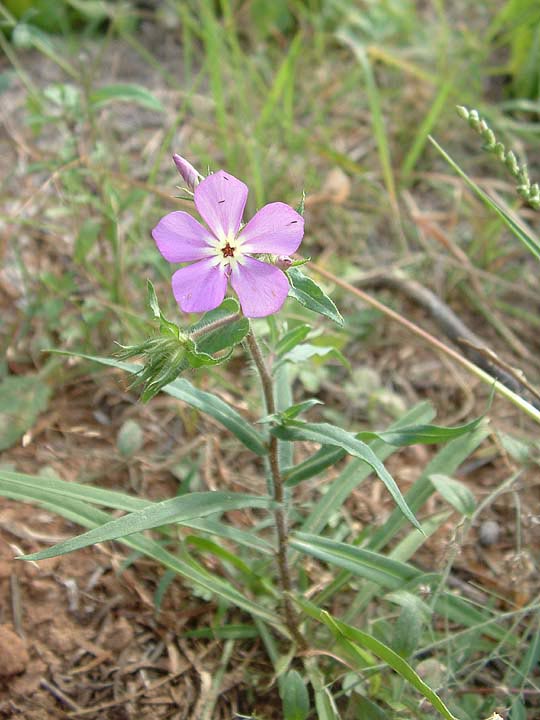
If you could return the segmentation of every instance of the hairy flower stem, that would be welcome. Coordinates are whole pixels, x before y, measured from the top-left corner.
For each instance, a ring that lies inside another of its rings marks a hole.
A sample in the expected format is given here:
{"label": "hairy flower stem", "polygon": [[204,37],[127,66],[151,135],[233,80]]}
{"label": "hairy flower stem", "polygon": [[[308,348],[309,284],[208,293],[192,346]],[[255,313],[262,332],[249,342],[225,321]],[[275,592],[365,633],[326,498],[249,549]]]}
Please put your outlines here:
{"label": "hairy flower stem", "polygon": [[[288,536],[288,523],[286,511],[284,504],[284,484],[278,460],[278,439],[271,434],[268,444],[270,470],[272,478],[274,499],[279,504],[274,511],[275,525],[278,546],[277,553],[277,562],[281,588],[284,594],[283,600],[287,626],[293,638],[300,649],[306,649],[306,642],[301,633],[298,626],[299,622],[297,613],[291,602],[290,595],[293,588],[287,554]],[[251,328],[246,337],[247,345],[258,372],[261,381],[267,414],[274,414],[276,410],[272,379],[252,329]]]}
{"label": "hairy flower stem", "polygon": [[241,313],[235,313],[235,314],[223,317],[200,328],[190,333],[190,337],[194,339],[198,338],[214,331],[226,325],[234,322],[238,320],[242,317]]}

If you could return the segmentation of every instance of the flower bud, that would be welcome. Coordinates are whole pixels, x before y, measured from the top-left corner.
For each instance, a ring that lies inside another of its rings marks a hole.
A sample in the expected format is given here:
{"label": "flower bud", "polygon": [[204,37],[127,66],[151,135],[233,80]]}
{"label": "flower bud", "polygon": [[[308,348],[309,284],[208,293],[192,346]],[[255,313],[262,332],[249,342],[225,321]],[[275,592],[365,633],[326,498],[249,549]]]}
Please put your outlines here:
{"label": "flower bud", "polygon": [[292,265],[293,261],[291,257],[284,255],[276,256],[274,262],[275,266],[282,270],[287,270]]}
{"label": "flower bud", "polygon": [[186,159],[177,154],[173,154],[173,159],[178,170],[189,190],[193,191],[195,188],[203,178],[203,177]]}

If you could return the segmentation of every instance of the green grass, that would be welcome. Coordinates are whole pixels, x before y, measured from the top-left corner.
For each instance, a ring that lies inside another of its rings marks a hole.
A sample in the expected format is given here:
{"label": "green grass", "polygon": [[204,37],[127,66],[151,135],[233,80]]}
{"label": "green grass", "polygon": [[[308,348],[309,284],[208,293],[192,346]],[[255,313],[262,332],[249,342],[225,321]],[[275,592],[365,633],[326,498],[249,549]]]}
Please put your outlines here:
{"label": "green grass", "polygon": [[[503,166],[481,150],[479,139],[455,113],[456,104],[479,108],[503,142],[540,175],[537,145],[539,19],[532,13],[519,20],[519,2],[496,2],[491,6],[444,2],[321,0],[221,2],[167,0],[155,16],[130,5],[125,13],[106,3],[103,18],[66,19],[55,35],[15,21],[11,11],[2,12],[8,30],[0,44],[12,68],[0,77],[7,103],[16,101],[8,117],[9,161],[4,158],[1,220],[8,228],[3,263],[13,296],[2,330],[11,368],[41,372],[55,397],[68,375],[57,360],[47,362],[40,350],[51,347],[94,355],[111,355],[115,343],[139,342],[149,330],[149,315],[145,306],[147,278],[154,282],[168,318],[178,315],[168,287],[172,267],[159,257],[149,230],[166,211],[192,208],[175,187],[180,182],[169,156],[179,151],[201,170],[225,168],[249,184],[248,215],[266,202],[281,200],[296,206],[307,193],[307,234],[301,251],[338,277],[358,281],[395,266],[422,267],[421,281],[474,325],[475,307],[487,308],[477,329],[506,363],[525,369],[532,383],[538,379],[537,305],[531,299],[538,290],[537,239],[538,214],[523,208]],[[512,720],[538,712],[538,606],[532,600],[522,607],[504,604],[486,587],[487,607],[444,604],[451,562],[437,578],[430,574],[407,589],[417,598],[427,589],[428,615],[395,596],[360,563],[344,567],[330,551],[326,558],[333,576],[314,596],[338,615],[348,607],[347,620],[389,647],[397,646],[398,624],[413,613],[418,632],[407,662],[420,667],[457,718],[477,720],[513,705]],[[418,707],[418,697],[370,650],[354,644],[360,635],[348,630],[345,641],[327,616],[313,624],[313,641],[322,648],[332,640],[335,659],[306,659],[305,671],[312,684],[317,711],[310,718],[380,717],[372,706],[384,707],[385,717],[434,717]],[[385,552],[406,568],[426,541],[418,532],[403,531],[397,515],[358,530],[356,520],[340,510],[364,478],[350,465],[338,472],[328,494],[303,494],[299,523],[325,532],[329,540]],[[358,327],[361,309],[344,290],[327,285],[345,318],[345,329],[332,329],[336,349],[348,346],[353,367],[367,362],[360,346],[382,351],[385,331],[379,316]],[[453,475],[484,438],[474,436],[437,455],[408,492],[416,512],[435,494],[426,472]],[[264,591],[255,584],[253,610],[269,658],[283,670],[286,664],[267,625]],[[343,380],[314,362],[294,376],[315,392]],[[167,555],[168,568],[190,567],[190,581],[204,577],[198,561],[213,552],[209,541],[177,561]],[[94,528],[107,514],[88,507],[82,496],[66,506],[65,516]],[[349,181],[342,200],[324,194],[327,175],[338,167]],[[130,52],[131,77],[110,77],[115,46]],[[284,313],[290,328],[313,320],[291,303]],[[512,699],[485,691],[487,677],[512,689]],[[227,383],[233,393],[236,380],[221,369],[209,384]],[[166,552],[137,540],[131,546],[158,558]],[[399,295],[380,294],[385,301],[406,314]],[[177,43],[175,56],[158,45],[163,37]],[[428,533],[436,532],[448,518],[436,514]],[[428,139],[432,135],[454,165],[450,166]],[[529,430],[524,417],[512,408],[512,421]],[[141,30],[143,21],[155,29],[149,39]],[[507,48],[509,59],[501,64],[497,58]],[[247,396],[248,407],[256,407],[257,397]],[[501,480],[490,489],[495,500]],[[227,598],[236,596],[227,580]],[[23,493],[9,485],[12,498]],[[281,328],[269,329],[270,342]],[[426,656],[435,662],[425,671]]]}

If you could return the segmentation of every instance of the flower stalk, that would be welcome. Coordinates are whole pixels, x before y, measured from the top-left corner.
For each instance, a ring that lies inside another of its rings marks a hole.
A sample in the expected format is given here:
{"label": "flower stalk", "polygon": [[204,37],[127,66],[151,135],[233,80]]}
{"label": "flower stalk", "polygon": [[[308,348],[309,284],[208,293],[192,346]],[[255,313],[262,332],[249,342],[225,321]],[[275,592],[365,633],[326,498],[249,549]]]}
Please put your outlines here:
{"label": "flower stalk", "polygon": [[[300,649],[306,649],[306,642],[299,629],[299,618],[290,598],[293,589],[290,569],[287,556],[288,536],[288,520],[284,502],[285,498],[284,483],[279,463],[278,452],[278,440],[274,435],[270,435],[268,446],[269,452],[269,462],[273,488],[273,496],[277,504],[274,514],[277,543],[277,562],[281,589],[283,593],[283,599],[286,623],[291,634]],[[276,414],[276,409],[272,379],[255,336],[251,328],[246,337],[246,343],[259,375],[266,407],[266,414],[271,415]]]}
{"label": "flower stalk", "polygon": [[535,210],[540,210],[540,187],[538,183],[531,183],[526,165],[518,163],[516,156],[512,151],[507,151],[503,143],[498,141],[494,133],[483,118],[481,118],[477,110],[470,110],[463,106],[457,106],[458,116],[467,121],[470,127],[481,136],[485,143],[483,149],[496,156],[498,160],[504,164],[510,173],[519,183],[516,189],[519,195]]}
{"label": "flower stalk", "polygon": [[218,319],[200,328],[189,333],[189,337],[196,340],[201,337],[211,333],[227,325],[237,321],[242,318],[242,314],[239,312]]}

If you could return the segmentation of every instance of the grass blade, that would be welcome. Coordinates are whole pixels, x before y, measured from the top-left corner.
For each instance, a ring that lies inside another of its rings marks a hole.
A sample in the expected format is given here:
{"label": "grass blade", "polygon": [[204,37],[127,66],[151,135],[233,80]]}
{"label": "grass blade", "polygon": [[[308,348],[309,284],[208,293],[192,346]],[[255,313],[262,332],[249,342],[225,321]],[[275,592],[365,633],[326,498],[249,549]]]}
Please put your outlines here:
{"label": "grass blade", "polygon": [[406,185],[428,140],[430,133],[445,106],[448,96],[454,87],[455,77],[449,77],[440,87],[429,111],[422,123],[415,136],[414,141],[407,154],[403,162],[401,170],[401,183]]}
{"label": "grass blade", "polygon": [[538,260],[540,260],[540,240],[535,236],[528,232],[519,224],[496,202],[475,183],[443,149],[430,135],[429,140],[442,156],[456,172],[482,201],[487,207],[494,211],[515,236],[535,257]]}

